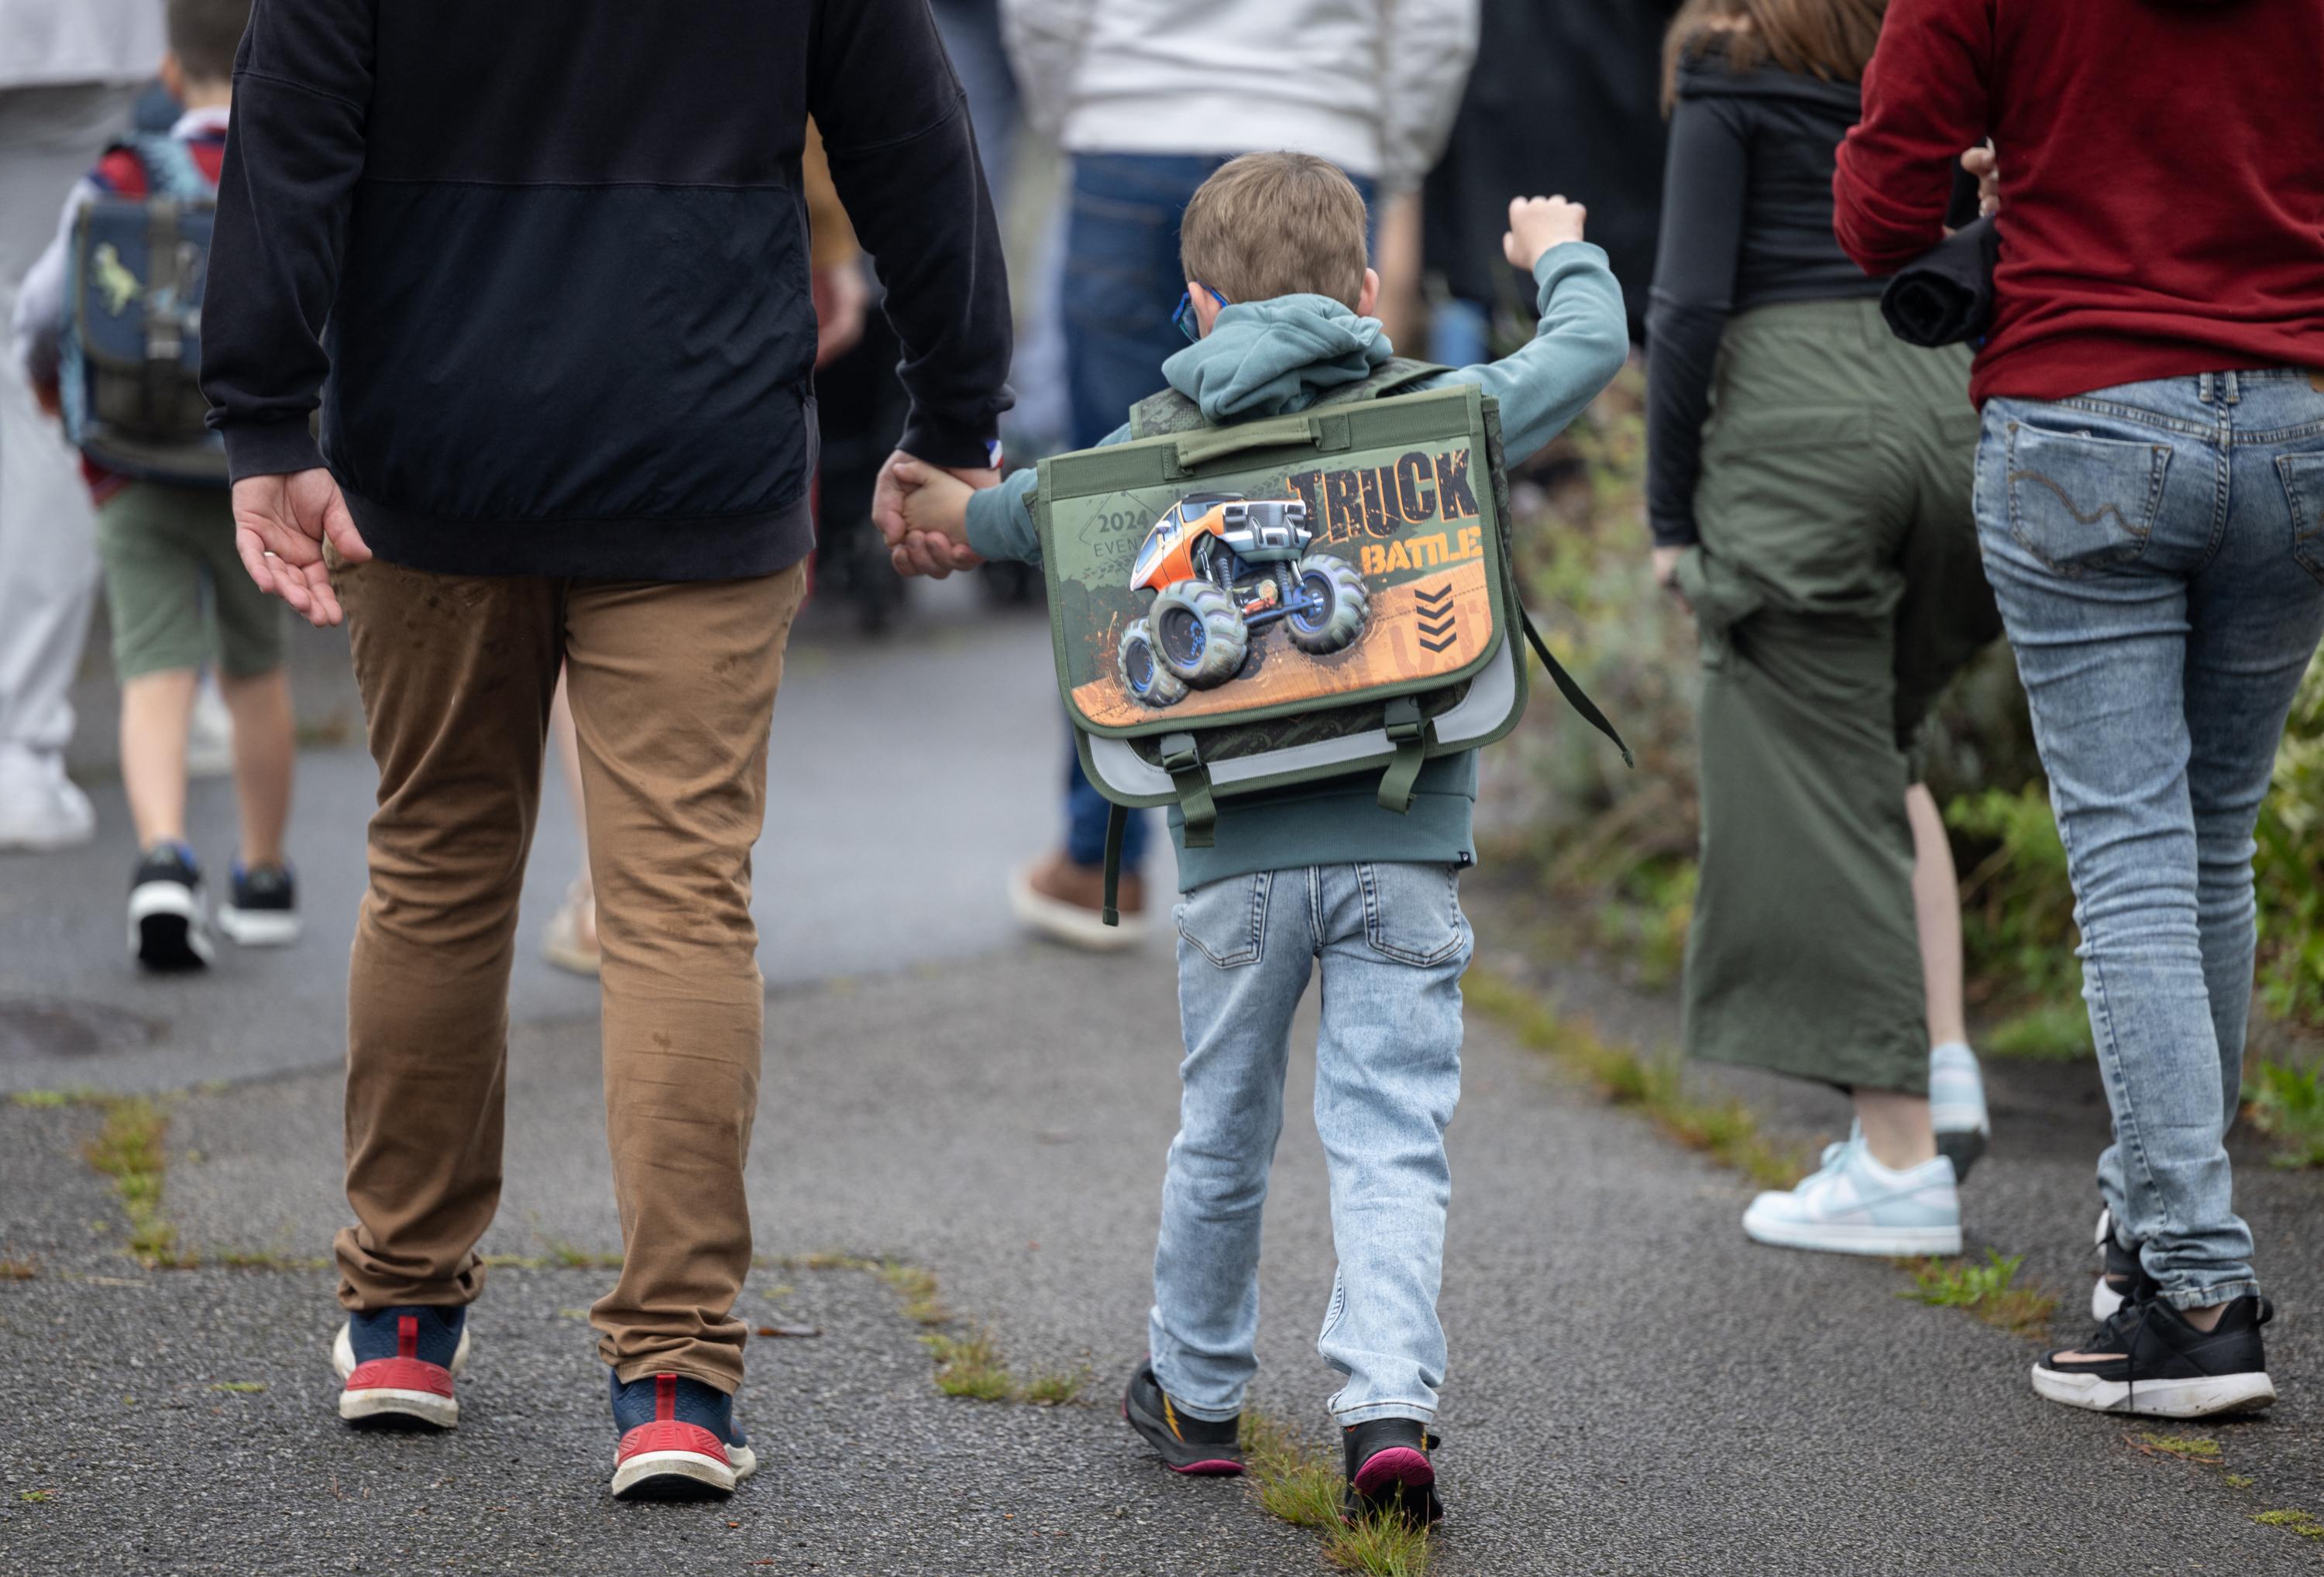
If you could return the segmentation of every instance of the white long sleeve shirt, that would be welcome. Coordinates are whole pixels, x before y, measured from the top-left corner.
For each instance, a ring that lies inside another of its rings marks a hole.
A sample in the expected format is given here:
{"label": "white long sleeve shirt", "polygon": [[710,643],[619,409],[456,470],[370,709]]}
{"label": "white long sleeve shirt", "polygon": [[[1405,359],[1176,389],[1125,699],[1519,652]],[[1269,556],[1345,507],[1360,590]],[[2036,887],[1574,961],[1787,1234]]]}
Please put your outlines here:
{"label": "white long sleeve shirt", "polygon": [[1008,42],[1030,118],[1070,152],[1216,155],[1287,148],[1324,158],[1393,193],[1416,187],[1442,150],[1477,50],[1479,0],[1002,0]]}

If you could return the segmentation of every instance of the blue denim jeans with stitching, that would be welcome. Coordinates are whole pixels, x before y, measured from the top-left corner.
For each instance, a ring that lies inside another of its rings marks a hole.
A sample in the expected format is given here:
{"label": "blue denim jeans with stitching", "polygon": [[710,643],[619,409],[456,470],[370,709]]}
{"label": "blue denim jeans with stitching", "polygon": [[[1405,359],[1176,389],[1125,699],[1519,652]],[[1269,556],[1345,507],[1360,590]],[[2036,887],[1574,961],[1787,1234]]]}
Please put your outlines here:
{"label": "blue denim jeans with stitching", "polygon": [[1205,884],[1184,895],[1176,907],[1181,1010],[1185,1046],[1180,1130],[1168,1151],[1148,1348],[1161,1386],[1183,1412],[1213,1421],[1236,1416],[1255,1368],[1261,1215],[1282,1117],[1291,1022],[1314,965],[1320,965],[1322,1024],[1317,1051],[1314,1117],[1327,1160],[1337,1268],[1317,1347],[1325,1362],[1348,1379],[1328,1405],[1342,1426],[1380,1417],[1434,1418],[1447,1360],[1436,1308],[1450,1183],[1443,1137],[1459,1096],[1462,976],[1473,946],[1451,865],[1385,863],[1282,869]]}
{"label": "blue denim jeans with stitching", "polygon": [[2098,1175],[2118,1232],[2176,1308],[2211,1306],[2256,1290],[2249,1230],[2234,1210],[2225,1134],[2237,1107],[2255,954],[2254,831],[2288,712],[2324,628],[2324,374],[2270,369],[2125,384],[2053,402],[1994,398],[1985,406],[1975,490],[1982,551],[2025,687],[2077,902],[2087,1003],[2116,1132]]}

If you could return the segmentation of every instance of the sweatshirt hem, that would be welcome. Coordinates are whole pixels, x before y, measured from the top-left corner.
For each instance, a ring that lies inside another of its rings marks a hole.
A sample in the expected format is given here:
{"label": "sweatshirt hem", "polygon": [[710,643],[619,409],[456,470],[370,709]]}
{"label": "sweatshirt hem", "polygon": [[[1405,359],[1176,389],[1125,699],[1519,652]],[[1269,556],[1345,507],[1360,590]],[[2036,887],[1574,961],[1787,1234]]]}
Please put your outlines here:
{"label": "sweatshirt hem", "polygon": [[769,510],[706,515],[542,520],[449,519],[394,506],[347,491],[346,499],[364,542],[377,557],[410,569],[456,576],[525,576],[656,582],[746,579],[779,573],[805,558],[814,548],[813,516],[806,495]]}

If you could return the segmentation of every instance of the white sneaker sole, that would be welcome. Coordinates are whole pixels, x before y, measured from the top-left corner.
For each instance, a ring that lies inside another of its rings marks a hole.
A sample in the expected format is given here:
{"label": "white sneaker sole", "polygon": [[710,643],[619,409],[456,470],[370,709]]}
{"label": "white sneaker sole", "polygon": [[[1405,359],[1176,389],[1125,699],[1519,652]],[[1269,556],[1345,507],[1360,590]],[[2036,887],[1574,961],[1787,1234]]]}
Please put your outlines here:
{"label": "white sneaker sole", "polygon": [[705,1453],[687,1451],[659,1451],[641,1453],[621,1463],[612,1480],[611,1492],[617,1499],[659,1499],[681,1498],[705,1490],[722,1495],[731,1493],[739,1482],[755,1473],[757,1463],[753,1449],[746,1445],[727,1447],[727,1462],[723,1463]]}
{"label": "white sneaker sole", "polygon": [[[377,1388],[354,1392],[341,1391],[337,1406],[341,1419],[351,1422],[383,1416],[413,1417],[441,1429],[452,1429],[458,1423],[459,1408],[456,1399],[432,1393],[390,1388]],[[333,1342],[331,1356],[334,1370],[344,1383],[357,1367],[347,1326],[342,1322]],[[470,1335],[465,1325],[448,1370],[456,1379],[466,1365],[470,1353]]]}
{"label": "white sneaker sole", "polygon": [[1062,943],[1089,951],[1116,951],[1139,945],[1146,936],[1147,925],[1144,918],[1122,913],[1119,926],[1106,927],[1100,913],[1047,897],[1034,890],[1023,871],[1012,874],[1010,890],[1011,909],[1019,922],[1031,930]]}
{"label": "white sneaker sole", "polygon": [[2266,1373],[2131,1382],[2108,1380],[2089,1374],[2062,1373],[2037,1364],[2031,1370],[2034,1389],[2046,1399],[2092,1411],[2176,1418],[2191,1418],[2263,1409],[2276,1401],[2276,1391]]}
{"label": "white sneaker sole", "polygon": [[143,882],[132,891],[129,901],[127,939],[129,949],[140,964],[153,969],[204,968],[214,960],[215,952],[198,896],[176,881]]}
{"label": "white sneaker sole", "polygon": [[239,946],[256,948],[290,946],[297,942],[302,931],[297,913],[279,910],[244,910],[229,905],[221,908],[218,918],[218,929]]}
{"label": "white sneaker sole", "polygon": [[1880,1257],[1909,1257],[1959,1254],[1963,1249],[1960,1227],[1897,1228],[1852,1224],[1814,1224],[1756,1221],[1747,1214],[1743,1225],[1748,1237],[1765,1245],[1801,1250]]}

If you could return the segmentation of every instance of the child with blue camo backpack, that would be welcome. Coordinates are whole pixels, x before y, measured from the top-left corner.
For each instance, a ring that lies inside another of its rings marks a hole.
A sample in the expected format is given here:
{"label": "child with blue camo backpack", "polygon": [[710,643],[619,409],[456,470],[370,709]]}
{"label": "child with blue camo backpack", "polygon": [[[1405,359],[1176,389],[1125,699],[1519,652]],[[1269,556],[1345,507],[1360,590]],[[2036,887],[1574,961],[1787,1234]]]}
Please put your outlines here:
{"label": "child with blue camo backpack", "polygon": [[217,927],[243,946],[288,945],[299,934],[294,883],[284,853],[295,745],[280,606],[256,586],[239,561],[222,443],[208,429],[198,384],[200,307],[216,189],[225,147],[235,51],[249,14],[249,0],[170,0],[162,82],[185,110],[167,135],[142,134],[112,148],[69,196],[56,238],[25,280],[14,313],[17,350],[38,399],[63,420],[98,509],[98,545],[106,573],[115,674],[122,687],[121,771],[141,850],[129,896],[128,946],[148,970],[201,969],[215,957],[201,867],[186,837],[186,740],[200,669],[215,663],[233,723],[241,846]]}
{"label": "child with blue camo backpack", "polygon": [[[1130,1377],[1123,1416],[1173,1471],[1240,1474],[1239,1416],[1254,1370],[1261,1209],[1282,1115],[1290,1021],[1314,968],[1323,977],[1315,1118],[1329,1163],[1337,1269],[1318,1351],[1348,1380],[1328,1404],[1342,1434],[1347,1515],[1441,1516],[1430,1434],[1447,1364],[1436,1305],[1450,1181],[1443,1136],[1459,1096],[1462,977],[1472,940],[1458,900],[1458,872],[1474,862],[1475,750],[1428,758],[1402,811],[1387,807],[1368,779],[1342,778],[1218,800],[1206,838],[1190,837],[1182,810],[1169,812],[1183,892],[1176,911],[1184,1059],[1181,1128],[1167,1155],[1147,1357]],[[1320,158],[1266,152],[1229,161],[1195,193],[1183,217],[1181,325],[1194,344],[1163,364],[1162,375],[1214,428],[1302,412],[1386,374],[1394,353],[1372,310],[1380,281],[1367,265],[1365,205],[1347,177]],[[1415,392],[1472,383],[1497,401],[1503,451],[1511,463],[1533,455],[1579,413],[1622,367],[1628,348],[1621,293],[1601,250],[1582,241],[1584,209],[1557,198],[1513,201],[1504,250],[1537,284],[1537,335],[1502,362],[1397,379]],[[937,575],[987,558],[1039,558],[1035,470],[979,493],[941,471],[899,464],[907,529],[894,544],[899,568]]]}

